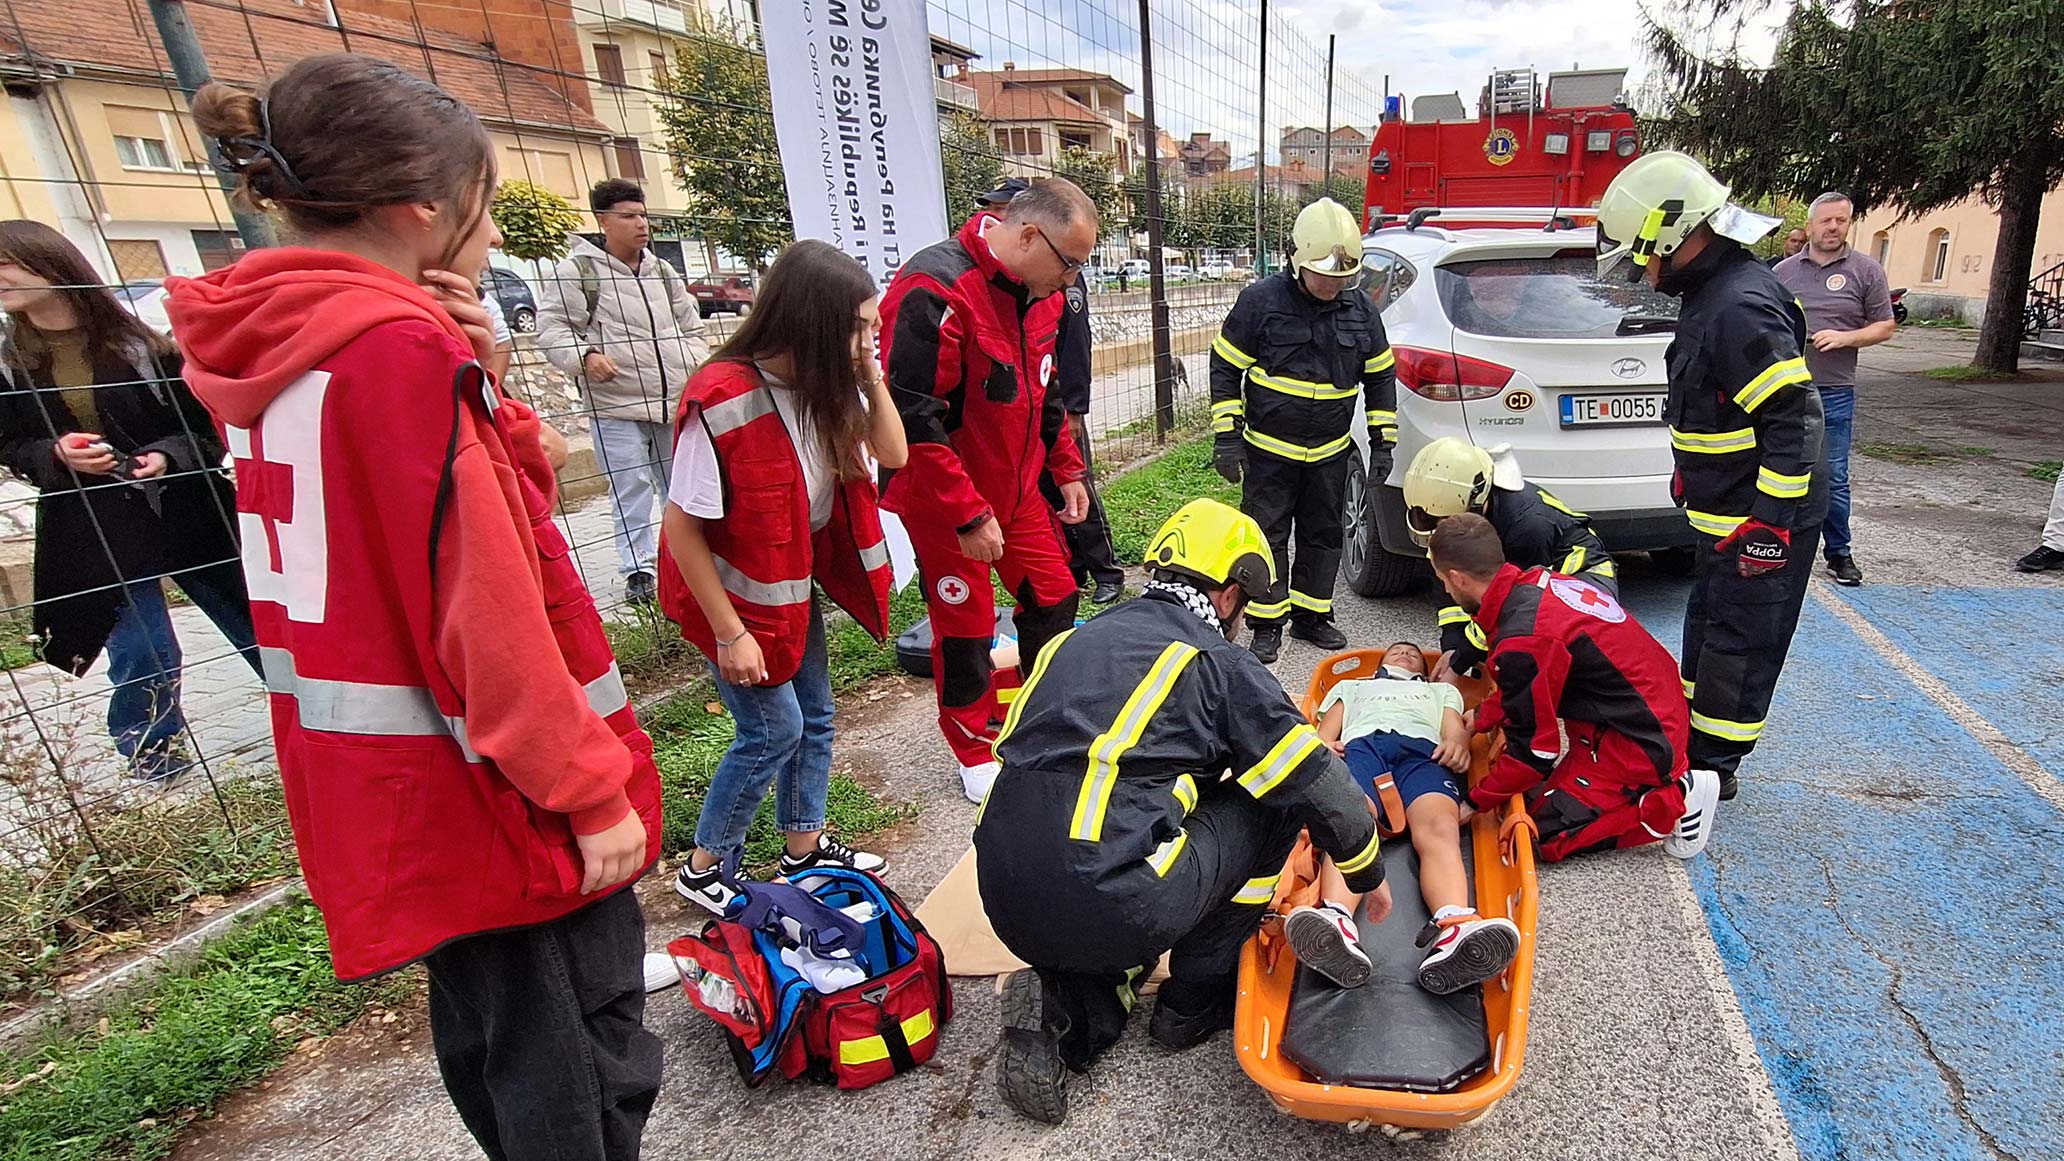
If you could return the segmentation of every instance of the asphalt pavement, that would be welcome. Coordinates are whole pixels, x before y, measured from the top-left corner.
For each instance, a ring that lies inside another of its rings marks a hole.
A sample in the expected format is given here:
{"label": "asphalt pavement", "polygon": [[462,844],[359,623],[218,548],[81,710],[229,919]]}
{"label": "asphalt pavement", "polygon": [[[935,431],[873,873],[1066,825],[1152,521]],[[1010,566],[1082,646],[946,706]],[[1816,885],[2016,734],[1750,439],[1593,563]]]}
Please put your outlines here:
{"label": "asphalt pavement", "polygon": [[[646,1137],[646,1156],[670,1158],[884,1155],[918,1158],[1390,1157],[1476,1159],[2034,1159],[2064,1157],[2064,960],[2055,951],[2064,919],[2055,884],[2064,881],[2064,733],[2053,724],[2064,672],[2064,574],[2022,578],[2006,565],[2033,545],[2050,486],[2027,476],[2028,464],[2064,456],[2064,382],[1952,387],[1910,373],[1969,356],[1956,336],[1913,331],[1865,356],[1858,441],[1960,449],[1946,463],[1857,456],[1857,556],[1871,583],[1855,591],[1816,582],[1764,737],[1705,857],[1684,865],[1651,847],[1543,869],[1529,1055],[1516,1091],[1475,1126],[1430,1140],[1388,1141],[1280,1115],[1242,1074],[1224,1037],[1183,1056],[1155,1049],[1139,1026],[1072,1095],[1068,1123],[1050,1130],[1019,1121],[999,1104],[988,1072],[998,1005],[986,981],[960,981],[939,1056],[930,1067],[861,1093],[784,1082],[746,1091],[710,1024],[675,995],[654,996],[647,1021],[667,1042],[667,1081]],[[418,1021],[296,1066],[188,1134],[179,1158],[476,1158],[440,1089]],[[972,818],[934,728],[928,687],[899,682],[844,715],[839,755],[891,797],[920,802],[921,816],[888,838],[891,883],[916,903],[962,853]],[[1356,645],[1434,637],[1434,598],[1427,593],[1378,603],[1342,594],[1339,621]],[[1632,557],[1623,566],[1627,606],[1674,649],[1686,588]],[[1319,655],[1293,639],[1275,671],[1300,689]],[[670,898],[649,905],[655,945],[690,922]]]}

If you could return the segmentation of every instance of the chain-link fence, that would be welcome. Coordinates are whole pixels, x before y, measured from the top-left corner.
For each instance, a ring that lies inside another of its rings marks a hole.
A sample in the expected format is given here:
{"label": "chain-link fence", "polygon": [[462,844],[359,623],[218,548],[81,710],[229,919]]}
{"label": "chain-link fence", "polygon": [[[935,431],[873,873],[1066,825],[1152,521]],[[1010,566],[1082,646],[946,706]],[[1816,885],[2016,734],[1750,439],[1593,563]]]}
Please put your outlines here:
{"label": "chain-link fence", "polygon": [[[235,514],[238,461],[179,381],[162,284],[231,264],[265,227],[232,212],[184,96],[196,69],[253,88],[310,53],[371,53],[432,79],[476,110],[494,140],[502,183],[493,211],[506,245],[478,275],[509,329],[505,383],[566,437],[561,518],[637,693],[700,668],[646,600],[665,489],[670,407],[696,358],[722,344],[751,309],[757,277],[791,233],[753,0],[0,0],[0,232],[0,303],[7,328],[0,364],[0,666],[0,1001],[21,1004],[88,960],[144,940],[183,908],[294,872],[237,538],[270,536],[265,517]],[[1325,191],[1356,208],[1382,88],[1330,64],[1326,45],[1249,0],[927,0],[948,212],[957,223],[1005,176],[1065,175],[1083,186],[1101,210],[1103,233],[1087,272],[1095,351],[1088,431],[1106,468],[1203,425],[1207,344],[1242,286],[1278,266],[1294,212]],[[645,216],[593,214],[589,191],[608,178],[639,184]],[[1165,299],[1165,373],[1156,376],[1156,284]],[[627,264],[625,238],[664,261]]]}

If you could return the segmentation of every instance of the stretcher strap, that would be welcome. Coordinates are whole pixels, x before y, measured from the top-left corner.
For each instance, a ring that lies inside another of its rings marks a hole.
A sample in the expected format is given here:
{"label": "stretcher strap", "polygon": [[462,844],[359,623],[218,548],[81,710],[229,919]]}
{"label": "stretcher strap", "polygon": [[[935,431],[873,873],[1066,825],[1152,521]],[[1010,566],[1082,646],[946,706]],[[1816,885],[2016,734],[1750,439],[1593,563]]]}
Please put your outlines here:
{"label": "stretcher strap", "polygon": [[1406,824],[1405,806],[1391,773],[1387,772],[1376,778],[1374,785],[1376,796],[1372,803],[1372,809],[1383,837],[1390,838],[1404,831]]}

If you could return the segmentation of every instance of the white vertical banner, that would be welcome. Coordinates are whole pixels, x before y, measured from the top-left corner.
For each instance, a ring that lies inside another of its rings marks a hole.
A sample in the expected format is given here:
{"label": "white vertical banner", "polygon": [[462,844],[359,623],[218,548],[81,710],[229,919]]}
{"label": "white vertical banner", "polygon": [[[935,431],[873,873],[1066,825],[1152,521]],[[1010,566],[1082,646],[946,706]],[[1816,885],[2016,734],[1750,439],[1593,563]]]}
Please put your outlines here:
{"label": "white vertical banner", "polygon": [[906,258],[948,234],[939,149],[939,128],[924,0],[782,0],[762,6],[762,24],[774,119],[796,236],[828,241],[864,264],[884,289]]}

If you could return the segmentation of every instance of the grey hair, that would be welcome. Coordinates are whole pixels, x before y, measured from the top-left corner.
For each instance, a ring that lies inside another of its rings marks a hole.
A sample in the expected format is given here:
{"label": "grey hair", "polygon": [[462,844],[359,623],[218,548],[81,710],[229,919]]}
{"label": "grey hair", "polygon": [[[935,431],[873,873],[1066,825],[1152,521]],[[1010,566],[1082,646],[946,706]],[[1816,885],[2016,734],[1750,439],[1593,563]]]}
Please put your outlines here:
{"label": "grey hair", "polygon": [[1030,181],[1028,188],[1012,198],[1005,209],[1004,221],[1014,224],[1029,222],[1055,229],[1065,229],[1084,216],[1094,222],[1097,216],[1094,204],[1078,186],[1067,179],[1055,177]]}
{"label": "grey hair", "polygon": [[1824,205],[1840,202],[1847,203],[1854,207],[1854,199],[1845,193],[1837,190],[1831,190],[1821,194],[1810,203],[1809,213],[1816,211]]}

